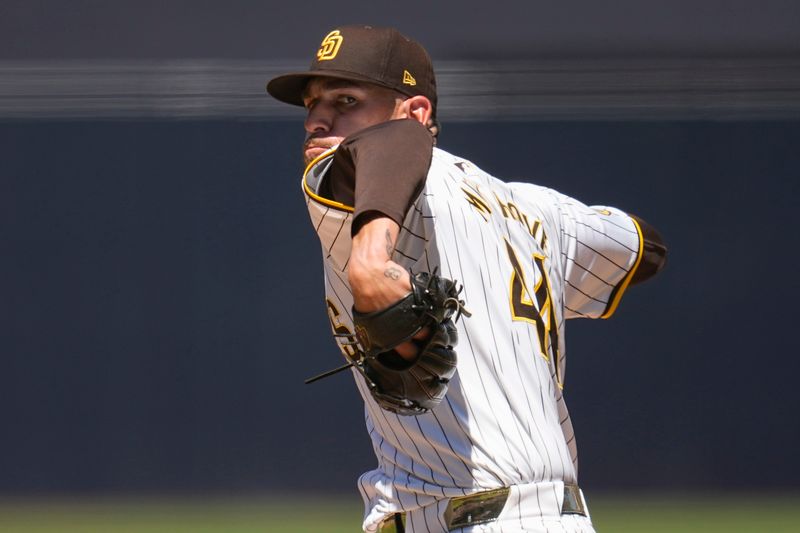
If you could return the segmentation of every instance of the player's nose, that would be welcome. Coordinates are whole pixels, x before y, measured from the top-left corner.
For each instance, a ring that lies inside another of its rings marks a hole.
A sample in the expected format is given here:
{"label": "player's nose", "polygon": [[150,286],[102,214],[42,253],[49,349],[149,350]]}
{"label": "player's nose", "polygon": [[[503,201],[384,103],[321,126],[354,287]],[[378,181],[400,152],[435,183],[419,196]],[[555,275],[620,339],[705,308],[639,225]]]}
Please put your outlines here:
{"label": "player's nose", "polygon": [[333,111],[330,107],[320,103],[308,110],[304,125],[305,129],[308,133],[323,132],[327,132],[331,130],[333,119]]}

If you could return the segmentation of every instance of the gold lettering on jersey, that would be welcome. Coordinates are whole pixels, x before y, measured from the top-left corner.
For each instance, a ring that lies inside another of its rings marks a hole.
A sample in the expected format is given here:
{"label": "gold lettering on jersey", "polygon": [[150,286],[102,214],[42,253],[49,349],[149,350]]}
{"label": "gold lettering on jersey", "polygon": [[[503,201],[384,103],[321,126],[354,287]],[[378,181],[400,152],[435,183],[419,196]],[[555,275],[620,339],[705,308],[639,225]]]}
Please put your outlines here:
{"label": "gold lettering on jersey", "polygon": [[[509,291],[512,315],[513,320],[521,320],[536,324],[536,318],[538,314],[537,308],[533,301],[523,269],[512,245],[507,240],[505,241],[507,254],[512,265],[512,273]],[[547,352],[542,352],[543,357],[548,358]]]}
{"label": "gold lettering on jersey", "polygon": [[541,223],[538,219],[534,219],[531,223],[528,215],[523,212],[512,202],[504,202],[494,193],[495,200],[504,218],[509,218],[523,224],[528,232],[539,244],[542,249],[544,249],[545,241],[545,235]]}
{"label": "gold lettering on jersey", "polygon": [[521,217],[520,212],[516,205],[510,202],[504,204],[500,199],[495,192],[495,198],[505,218],[511,218],[517,221],[521,221]]}
{"label": "gold lettering on jersey", "polygon": [[[530,217],[515,204],[513,202],[501,200],[497,193],[493,191],[494,201],[498,209],[498,213],[504,218],[513,220],[523,225],[532,238],[536,240],[542,250],[546,248],[547,238],[543,226],[540,220]],[[465,178],[462,182],[467,186],[462,188],[466,200],[486,222],[494,212],[487,196],[482,193],[479,185]]]}
{"label": "gold lettering on jersey", "polygon": [[462,190],[465,194],[468,202],[475,208],[485,221],[487,221],[492,212],[492,210],[487,201],[480,191],[478,185],[472,183],[465,179],[464,182],[468,188],[462,187]]}
{"label": "gold lettering on jersey", "polygon": [[554,357],[554,367],[556,375],[556,381],[559,387],[563,388],[562,372],[560,354],[558,344],[558,325],[552,298],[551,296],[552,292],[545,264],[545,255],[533,253],[533,261],[537,269],[541,274],[541,279],[534,291],[537,302],[542,302],[539,307],[539,315],[542,320],[543,326],[539,339],[541,349],[546,350],[547,339],[550,343],[550,350]]}
{"label": "gold lettering on jersey", "polygon": [[326,299],[328,315],[335,339],[342,353],[349,361],[353,361],[357,360],[357,353],[355,347],[357,341],[356,337],[348,327],[340,322],[340,312],[330,300]]}
{"label": "gold lettering on jersey", "polygon": [[336,57],[343,41],[343,37],[341,35],[339,30],[332,31],[324,38],[316,55],[318,61],[332,60]]}
{"label": "gold lettering on jersey", "polygon": [[540,254],[534,253],[532,257],[532,265],[535,271],[535,285],[531,291],[527,282],[523,266],[510,242],[505,240],[507,254],[512,267],[512,272],[509,291],[512,320],[524,321],[533,325],[536,330],[540,355],[549,363],[552,359],[556,384],[563,389],[562,373],[562,363],[559,352],[558,327],[557,320],[551,294],[551,287],[544,262],[546,258]]}

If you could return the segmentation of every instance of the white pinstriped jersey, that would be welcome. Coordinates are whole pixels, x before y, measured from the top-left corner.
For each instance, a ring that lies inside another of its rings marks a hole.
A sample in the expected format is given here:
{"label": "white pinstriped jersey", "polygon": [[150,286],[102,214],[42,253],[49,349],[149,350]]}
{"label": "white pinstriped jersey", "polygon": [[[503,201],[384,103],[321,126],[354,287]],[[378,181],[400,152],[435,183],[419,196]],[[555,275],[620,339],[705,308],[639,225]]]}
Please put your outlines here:
{"label": "white pinstriped jersey", "polygon": [[[611,207],[589,207],[549,189],[530,184],[500,182],[467,161],[435,148],[425,187],[405,217],[392,260],[413,272],[439,270],[441,275],[463,283],[462,295],[472,316],[459,320],[458,369],[444,401],[429,414],[402,417],[382,409],[373,401],[361,376],[354,370],[355,381],[365,402],[366,425],[378,460],[377,468],[362,475],[358,484],[367,504],[364,528],[370,532],[387,513],[416,509],[439,499],[515,484],[556,481],[577,483],[577,450],[572,426],[562,393],[566,356],[564,337],[565,318],[609,316],[639,262],[641,237],[637,223],[627,215]],[[308,167],[303,183],[310,216],[322,244],[328,314],[344,355],[350,353],[347,336],[352,333],[352,296],[347,280],[352,209],[314,194],[332,161],[332,151]]]}

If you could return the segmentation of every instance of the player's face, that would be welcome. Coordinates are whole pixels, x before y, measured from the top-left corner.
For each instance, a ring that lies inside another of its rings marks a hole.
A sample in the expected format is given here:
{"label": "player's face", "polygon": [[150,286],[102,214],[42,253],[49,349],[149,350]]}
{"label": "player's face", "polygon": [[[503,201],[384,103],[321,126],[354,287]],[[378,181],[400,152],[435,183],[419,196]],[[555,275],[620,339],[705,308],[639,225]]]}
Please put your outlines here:
{"label": "player's face", "polygon": [[307,133],[303,148],[303,157],[306,164],[334,145],[340,144],[345,137],[367,127],[400,117],[398,109],[404,98],[397,92],[372,84],[318,78],[314,78],[308,84],[304,92],[303,100],[308,113],[304,124]]}

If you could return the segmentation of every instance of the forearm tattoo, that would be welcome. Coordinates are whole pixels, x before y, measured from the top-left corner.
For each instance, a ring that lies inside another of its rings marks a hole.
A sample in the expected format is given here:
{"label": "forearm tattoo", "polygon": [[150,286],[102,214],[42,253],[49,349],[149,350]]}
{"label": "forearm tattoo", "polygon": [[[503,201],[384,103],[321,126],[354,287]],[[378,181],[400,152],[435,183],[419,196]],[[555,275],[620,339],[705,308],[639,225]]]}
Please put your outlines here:
{"label": "forearm tattoo", "polygon": [[386,239],[386,249],[387,255],[388,255],[390,259],[393,253],[394,249],[394,248],[390,232],[387,228],[385,235]]}
{"label": "forearm tattoo", "polygon": [[397,280],[399,279],[401,275],[400,270],[394,267],[388,267],[384,272],[384,276],[393,280]]}

